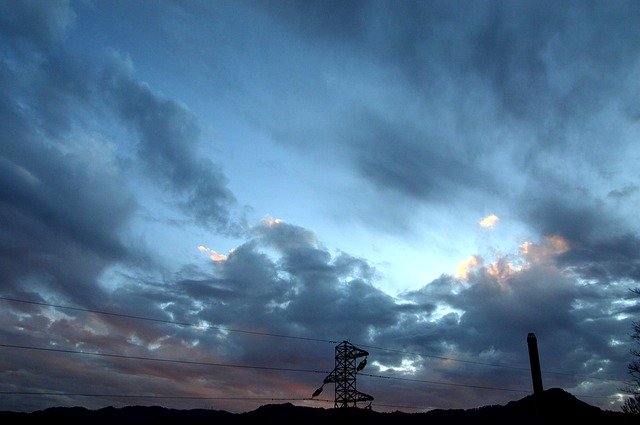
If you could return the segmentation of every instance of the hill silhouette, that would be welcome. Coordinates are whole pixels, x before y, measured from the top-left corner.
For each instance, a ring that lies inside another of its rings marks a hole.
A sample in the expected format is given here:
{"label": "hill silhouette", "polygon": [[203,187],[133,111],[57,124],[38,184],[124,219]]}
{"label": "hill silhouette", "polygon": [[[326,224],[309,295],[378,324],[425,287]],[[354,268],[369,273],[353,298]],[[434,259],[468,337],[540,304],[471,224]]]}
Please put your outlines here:
{"label": "hill silhouette", "polygon": [[95,410],[78,407],[57,407],[28,413],[4,411],[0,413],[0,423],[11,424],[115,424],[119,425],[138,424],[224,425],[297,423],[305,425],[354,423],[373,424],[474,424],[516,423],[532,424],[548,422],[578,422],[622,425],[638,423],[638,416],[601,409],[581,401],[569,393],[559,388],[551,388],[536,396],[530,395],[503,405],[492,405],[469,409],[438,409],[423,413],[405,413],[400,411],[384,413],[358,408],[334,409],[295,406],[290,403],[263,405],[255,410],[243,413],[232,413],[220,410],[193,409],[187,410],[170,409],[156,406],[132,406],[121,408],[108,407]]}

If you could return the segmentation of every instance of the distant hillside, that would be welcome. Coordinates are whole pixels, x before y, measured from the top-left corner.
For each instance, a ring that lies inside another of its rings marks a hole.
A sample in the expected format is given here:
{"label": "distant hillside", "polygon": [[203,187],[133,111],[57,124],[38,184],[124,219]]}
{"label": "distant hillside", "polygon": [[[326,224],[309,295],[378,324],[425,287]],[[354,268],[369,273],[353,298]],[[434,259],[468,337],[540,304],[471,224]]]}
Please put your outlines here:
{"label": "distant hillside", "polygon": [[513,423],[526,424],[565,421],[614,425],[639,424],[638,417],[617,412],[603,410],[583,402],[561,389],[553,388],[543,392],[539,397],[529,396],[503,405],[487,406],[469,409],[442,410],[438,409],[423,413],[405,413],[401,412],[383,413],[362,409],[328,409],[295,406],[289,403],[264,405],[253,411],[238,414],[222,411],[197,409],[191,410],[180,410],[157,407],[132,406],[123,408],[109,407],[97,410],[90,410],[78,407],[69,408],[57,407],[30,413],[0,412],[0,423],[7,424],[78,424],[76,423],[126,425],[131,424],[226,425],[259,424],[263,425],[296,423],[306,425],[324,424],[331,425],[345,423],[356,424],[434,424],[480,424]]}

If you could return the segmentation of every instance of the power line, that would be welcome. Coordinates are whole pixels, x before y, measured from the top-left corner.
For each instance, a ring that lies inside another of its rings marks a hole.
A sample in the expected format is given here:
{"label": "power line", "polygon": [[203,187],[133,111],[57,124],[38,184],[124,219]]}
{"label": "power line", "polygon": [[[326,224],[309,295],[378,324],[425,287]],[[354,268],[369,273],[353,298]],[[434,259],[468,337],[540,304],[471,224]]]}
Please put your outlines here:
{"label": "power line", "polygon": [[[502,391],[526,393],[530,393],[530,390],[524,390],[512,389],[497,387],[480,386],[474,385],[454,383],[438,381],[426,380],[410,378],[395,377],[391,376],[377,375],[361,373],[359,371],[359,375],[377,378],[405,381],[443,385],[460,387],[464,387],[478,389],[482,389]],[[592,396],[588,395],[572,394],[577,397],[594,398],[611,398],[611,396]],[[407,407],[405,406],[397,406],[400,407]]]}
{"label": "power line", "polygon": [[[512,366],[496,363],[490,363],[466,360],[448,357],[432,355],[418,352],[412,352],[403,350],[391,349],[363,344],[357,344],[361,347],[383,351],[392,352],[401,354],[414,355],[422,357],[431,358],[448,361],[453,361],[463,363],[478,365],[495,367],[529,372],[531,368],[525,367]],[[565,372],[549,371],[542,370],[543,373],[548,374],[568,376],[579,378],[617,382],[627,382],[622,380],[603,377],[594,377],[587,375],[574,374]]]}
{"label": "power line", "polygon": [[433,384],[453,386],[460,387],[464,387],[478,389],[482,389],[504,391],[526,393],[530,393],[530,390],[523,390],[494,387],[483,386],[464,384],[436,381],[408,378],[378,375],[361,373],[358,373],[359,375],[377,378],[387,379],[391,380],[408,381],[413,382]]}
{"label": "power line", "polygon": [[615,382],[626,383],[627,381],[622,380],[618,379],[602,377],[595,377],[587,375],[574,374],[566,372],[548,371],[542,370],[542,374],[551,374],[556,375],[569,376],[577,378],[583,378],[589,380],[597,380],[609,382]]}
{"label": "power line", "polygon": [[262,397],[225,397],[191,396],[152,395],[115,394],[76,393],[61,392],[43,391],[0,391],[1,395],[27,395],[84,397],[107,398],[131,398],[154,399],[173,399],[196,400],[237,400],[260,401],[310,401],[329,402],[333,403],[333,400],[313,398],[284,398]]}
{"label": "power line", "polygon": [[[229,367],[275,371],[301,372],[306,373],[327,374],[331,372],[317,370],[260,366],[195,361],[159,358],[104,353],[88,352],[64,349],[6,344],[0,344],[0,347],[40,351],[54,352],[115,358],[119,358],[133,360],[152,361],[170,363],[204,366],[217,367]],[[414,382],[432,384],[479,389],[502,391],[525,393],[529,393],[529,390],[523,390],[464,384],[447,382],[389,376],[359,373],[359,375],[383,379]]]}
{"label": "power line", "polygon": [[[51,307],[75,311],[87,312],[91,313],[131,319],[141,320],[174,325],[185,327],[199,327],[201,325],[187,322],[181,322],[163,319],[145,317],[141,316],[110,312],[101,310],[89,309],[42,302],[22,300],[18,299],[0,296],[0,300]],[[340,341],[287,335],[263,332],[229,328],[218,326],[210,325],[207,327],[223,331],[274,337],[329,343],[336,344]]]}
{"label": "power line", "polygon": [[[8,348],[88,355],[114,358],[216,367],[230,367],[263,370],[327,374],[330,372],[308,369],[288,368],[222,363],[206,362],[139,356],[79,351],[64,349],[5,344],[0,344],[0,347]],[[310,398],[279,398],[257,397],[213,397],[191,396],[135,395],[41,392],[0,391],[3,395],[34,395],[123,398],[216,400],[303,401],[333,402],[329,400]],[[60,305],[49,303],[16,299],[0,296],[0,300],[85,312],[137,320],[142,320],[180,326],[199,327],[202,325],[191,323],[124,314],[92,309]],[[361,375],[375,378],[468,388],[487,390],[527,393],[531,391],[507,388],[418,379],[358,373]],[[360,346],[371,349],[409,355],[416,355],[422,357],[516,370],[529,371],[529,368],[501,364],[480,362],[387,348],[360,344]],[[210,328],[231,332],[328,343],[338,343],[333,340],[313,338],[227,328],[209,325]],[[621,382],[626,381],[545,370],[544,374],[555,374],[597,380]],[[415,409],[430,409],[423,407],[375,403],[380,406]],[[576,397],[608,399],[612,396],[594,396],[577,394]]]}
{"label": "power line", "polygon": [[502,364],[480,362],[476,361],[465,360],[454,358],[442,356],[433,355],[417,352],[412,352],[403,350],[391,349],[380,347],[361,344],[357,344],[364,348],[373,349],[382,351],[393,352],[401,354],[415,355],[428,358],[432,358],[441,360],[452,361],[471,364],[505,368],[519,370],[529,371],[529,369],[524,367],[510,366]]}
{"label": "power line", "polygon": [[[262,397],[226,397],[192,396],[149,395],[113,394],[56,392],[50,391],[0,391],[0,395],[17,395],[40,396],[54,396],[77,397],[100,398],[119,398],[154,399],[187,400],[206,400],[229,401],[308,401],[328,403],[334,403],[334,400],[315,398],[284,398]],[[435,407],[412,406],[393,404],[376,403],[375,406],[426,410],[431,409]]]}
{"label": "power line", "polygon": [[[153,395],[112,394],[90,393],[55,392],[51,391],[0,391],[0,395],[17,395],[40,396],[55,396],[76,397],[99,398],[117,398],[154,399],[187,400],[206,400],[229,401],[308,401],[328,403],[334,403],[334,400],[315,398],[284,398],[262,397],[236,397],[192,396]],[[428,410],[433,409],[435,407],[414,406],[380,403],[376,403],[375,406],[414,409]]]}
{"label": "power line", "polygon": [[[100,310],[68,306],[42,302],[24,300],[0,296],[0,300],[71,310],[131,319],[148,321],[187,327],[200,327],[200,325],[192,323],[153,318],[141,316],[117,313]],[[481,362],[428,354],[419,352],[415,352],[381,347],[363,344],[356,344],[364,348],[409,355],[413,355],[441,360],[470,364],[530,372],[529,367],[510,366],[505,364]],[[319,342],[338,344],[339,341],[327,339],[313,338],[246,330],[239,329],[235,329],[209,325],[210,328],[224,331],[255,335]],[[626,381],[611,378],[599,377],[561,372],[544,370],[543,374],[549,374],[596,380],[625,383]]]}
{"label": "power line", "polygon": [[[244,365],[207,362],[202,362],[183,360],[122,355],[105,353],[85,352],[73,350],[39,347],[5,344],[0,344],[0,347],[41,351],[56,352],[68,354],[75,354],[135,360],[151,361],[214,367],[229,367],[264,370],[327,374],[330,372],[317,370]],[[310,398],[282,398],[212,397],[190,396],[130,395],[77,393],[1,391],[0,394],[9,395],[37,395],[95,397],[149,398],[168,399],[237,400],[246,400],[319,401],[334,402],[329,400]],[[479,389],[523,393],[527,393],[531,391],[506,388],[475,385],[438,381],[359,373],[357,374],[374,378],[432,384]],[[382,404],[376,403],[380,406],[419,409],[424,409],[424,407],[418,407]],[[593,398],[611,398],[606,396],[575,395],[576,397]]]}
{"label": "power line", "polygon": [[[50,391],[0,391],[0,395],[18,395],[41,396],[54,396],[77,397],[100,398],[120,398],[155,399],[188,400],[206,400],[229,401],[307,401],[329,403],[334,403],[334,400],[315,398],[293,398],[253,397],[226,397],[192,396],[149,395],[114,394],[86,393],[54,392]],[[433,407],[424,407],[376,403],[376,406],[415,409],[433,409]]]}
{"label": "power line", "polygon": [[[17,395],[40,396],[53,396],[76,397],[99,398],[146,399],[186,400],[205,400],[228,401],[307,401],[327,403],[333,403],[333,400],[316,398],[297,398],[293,397],[289,398],[259,397],[236,397],[192,396],[154,395],[111,394],[87,393],[54,392],[50,391],[0,391],[0,395]],[[377,403],[375,406],[419,410],[431,410],[435,409],[434,407],[416,406],[393,404]],[[576,395],[576,397],[601,398],[612,398],[609,396],[592,396]]]}
{"label": "power line", "polygon": [[[0,296],[0,300],[65,309],[69,310],[86,312],[130,319],[142,320],[187,327],[199,327],[199,325],[191,323],[174,321],[126,314],[116,313],[100,310],[81,308],[42,302],[24,300]],[[486,363],[433,355],[427,354],[367,345],[359,344],[358,345],[366,348],[411,355],[416,355],[429,358],[488,366],[505,368],[528,371],[530,369],[526,368],[498,364]],[[337,344],[340,341],[286,335],[226,328],[214,326],[210,326],[211,328],[225,331],[267,336],[286,338]]]}
{"label": "power line", "polygon": [[105,357],[126,359],[172,363],[203,366],[222,367],[230,367],[252,369],[276,371],[303,372],[307,373],[328,374],[328,371],[323,371],[307,369],[284,368],[280,367],[258,366],[225,363],[203,362],[183,360],[137,356],[103,353],[77,351],[74,350],[40,347],[6,344],[0,344],[0,347],[19,349],[43,351],[64,353]]}

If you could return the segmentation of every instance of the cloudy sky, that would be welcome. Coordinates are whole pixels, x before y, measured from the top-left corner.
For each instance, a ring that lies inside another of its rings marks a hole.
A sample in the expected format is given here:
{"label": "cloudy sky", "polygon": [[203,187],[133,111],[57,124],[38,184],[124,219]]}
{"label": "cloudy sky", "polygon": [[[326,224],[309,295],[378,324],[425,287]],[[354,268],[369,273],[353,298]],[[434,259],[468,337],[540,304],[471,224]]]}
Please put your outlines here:
{"label": "cloudy sky", "polygon": [[629,290],[640,285],[640,226],[637,219],[640,191],[640,3],[620,1],[173,1],[52,1],[2,0],[0,8],[0,409],[30,411],[58,405],[96,407],[135,404],[248,411],[273,401],[332,408],[334,384],[327,384],[317,400],[305,401],[334,367],[334,346],[344,339],[369,352],[368,364],[356,381],[359,390],[374,397],[373,408],[378,411],[476,407],[519,399],[532,392],[526,338],[529,331],[537,334],[544,388],[559,387],[596,406],[619,411],[628,377],[631,323],[639,317],[640,305]]}

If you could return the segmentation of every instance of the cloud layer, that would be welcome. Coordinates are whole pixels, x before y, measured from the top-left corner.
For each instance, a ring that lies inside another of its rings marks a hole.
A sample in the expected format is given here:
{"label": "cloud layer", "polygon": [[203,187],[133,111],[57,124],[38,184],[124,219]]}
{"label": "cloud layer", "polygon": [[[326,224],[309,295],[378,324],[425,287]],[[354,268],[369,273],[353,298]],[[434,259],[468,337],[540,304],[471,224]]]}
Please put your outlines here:
{"label": "cloud layer", "polygon": [[[562,387],[593,405],[617,410],[629,358],[631,322],[637,318],[638,304],[630,291],[640,281],[639,237],[635,214],[640,176],[636,173],[640,83],[640,9],[635,2],[493,2],[367,2],[153,3],[144,12],[124,3],[107,5],[54,1],[0,3],[0,296],[46,305],[1,300],[1,391],[193,396],[211,400],[165,399],[161,404],[179,407],[211,406],[238,412],[254,408],[268,399],[309,397],[334,365],[334,344],[345,339],[369,351],[368,366],[358,378],[358,389],[374,396],[382,411],[408,405],[424,408],[469,408],[510,401],[531,392],[525,336],[537,334],[545,387]],[[325,214],[370,231],[372,246],[380,235],[415,238],[430,232],[458,250],[467,246],[447,231],[468,220],[471,228],[499,237],[503,225],[516,221],[526,234],[511,253],[488,249],[465,252],[457,270],[442,270],[438,278],[412,283],[396,295],[387,292],[380,261],[328,246],[320,228],[283,219],[248,217],[251,203],[309,213],[308,223]],[[102,406],[132,401],[118,398],[6,394],[1,409],[32,410],[54,405]],[[169,272],[157,255],[197,232],[211,238],[195,243],[190,257],[172,259],[181,266]],[[141,236],[141,223],[165,223],[167,245],[154,245]],[[213,146],[209,134],[238,135],[229,146]],[[103,357],[42,349],[111,354]],[[270,203],[280,189],[284,204]],[[272,175],[255,171],[267,162]],[[222,128],[210,132],[208,119]],[[175,363],[140,358],[183,360]]]}

